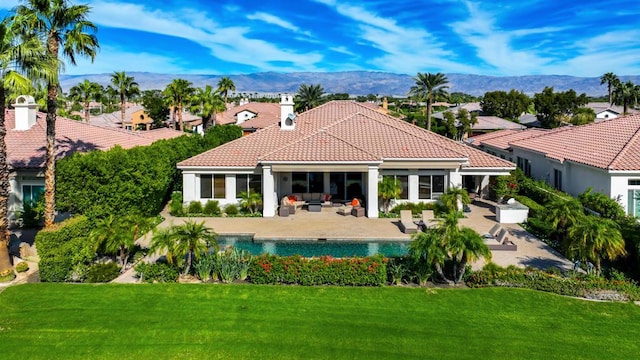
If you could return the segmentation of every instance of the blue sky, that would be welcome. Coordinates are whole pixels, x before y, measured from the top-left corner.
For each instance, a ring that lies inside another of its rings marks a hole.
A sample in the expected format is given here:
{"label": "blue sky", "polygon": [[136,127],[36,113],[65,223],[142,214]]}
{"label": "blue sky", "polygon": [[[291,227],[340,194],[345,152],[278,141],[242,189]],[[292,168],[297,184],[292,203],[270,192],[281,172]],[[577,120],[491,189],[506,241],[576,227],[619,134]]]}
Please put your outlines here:
{"label": "blue sky", "polygon": [[[481,1],[432,0],[428,1],[338,0],[247,0],[237,1],[215,0],[99,0],[88,2],[92,9],[89,19],[99,26],[98,38],[102,48],[94,63],[81,59],[77,67],[67,66],[66,74],[110,73],[121,70],[179,74],[236,74],[269,71],[279,72],[368,70],[409,74],[420,72],[459,73],[502,76],[548,74],[583,76],[599,76],[606,72],[627,75],[640,75],[640,2],[615,0]],[[5,15],[20,1],[16,0],[0,0],[0,15]]]}

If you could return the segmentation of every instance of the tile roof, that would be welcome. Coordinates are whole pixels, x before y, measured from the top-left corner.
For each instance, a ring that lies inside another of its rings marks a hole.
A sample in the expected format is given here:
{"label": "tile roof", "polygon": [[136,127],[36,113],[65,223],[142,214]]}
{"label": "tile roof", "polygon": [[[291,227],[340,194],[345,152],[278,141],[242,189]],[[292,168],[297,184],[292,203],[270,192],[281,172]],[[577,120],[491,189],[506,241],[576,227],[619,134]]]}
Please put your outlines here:
{"label": "tile roof", "polygon": [[472,126],[472,130],[484,130],[507,129],[525,129],[525,126],[502,118],[495,116],[477,116],[477,123]]}
{"label": "tile roof", "polygon": [[341,161],[362,162],[381,161],[391,159],[454,159],[464,162],[468,160],[468,168],[514,168],[513,163],[495,157],[447,138],[384,114],[371,108],[352,101],[333,101],[298,115],[295,130],[281,130],[279,124],[275,124],[254,133],[198,155],[179,163],[179,167],[203,166],[226,167],[256,167],[261,161],[276,162],[280,161],[333,162]]}
{"label": "tile roof", "polygon": [[[129,148],[141,145],[148,145],[159,139],[166,139],[180,136],[184,133],[168,129],[161,129],[144,132],[130,132],[117,128],[109,128],[92,125],[58,116],[56,122],[56,135],[57,159],[78,151],[83,152],[93,150],[106,150],[118,145],[124,148]],[[5,110],[5,125],[8,131],[5,139],[7,147],[7,161],[13,168],[40,168],[44,167],[46,148],[46,124],[45,120],[46,114],[38,112],[36,123],[27,130],[20,131],[15,129],[15,110]]]}
{"label": "tile roof", "polygon": [[510,148],[510,143],[514,141],[521,140],[547,133],[549,130],[534,128],[522,130],[509,129],[501,130],[475,136],[466,140],[467,143],[477,147],[484,145],[493,147],[498,149],[507,150]]}
{"label": "tile roof", "polygon": [[256,116],[243,122],[240,126],[247,129],[251,128],[256,129],[264,128],[279,122],[280,120],[280,105],[276,103],[271,103],[249,102],[249,103],[231,108],[222,113],[217,115],[216,123],[221,125],[228,124],[235,124],[237,120],[235,115],[243,111],[249,111],[257,115]]}
{"label": "tile roof", "polygon": [[545,154],[546,157],[560,161],[571,161],[599,168],[611,170],[635,171],[640,170],[640,113],[580,126],[569,126],[559,128],[542,135],[511,142],[511,146],[527,149]]}

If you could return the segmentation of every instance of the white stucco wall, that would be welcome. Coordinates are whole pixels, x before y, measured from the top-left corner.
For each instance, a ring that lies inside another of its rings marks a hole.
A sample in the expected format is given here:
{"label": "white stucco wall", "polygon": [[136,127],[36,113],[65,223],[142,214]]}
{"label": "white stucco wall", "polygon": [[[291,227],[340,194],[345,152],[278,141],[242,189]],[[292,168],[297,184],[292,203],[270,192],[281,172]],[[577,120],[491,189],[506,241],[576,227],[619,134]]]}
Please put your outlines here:
{"label": "white stucco wall", "polygon": [[247,110],[244,110],[236,114],[236,124],[239,125],[248,120],[256,116],[256,114],[252,112]]}

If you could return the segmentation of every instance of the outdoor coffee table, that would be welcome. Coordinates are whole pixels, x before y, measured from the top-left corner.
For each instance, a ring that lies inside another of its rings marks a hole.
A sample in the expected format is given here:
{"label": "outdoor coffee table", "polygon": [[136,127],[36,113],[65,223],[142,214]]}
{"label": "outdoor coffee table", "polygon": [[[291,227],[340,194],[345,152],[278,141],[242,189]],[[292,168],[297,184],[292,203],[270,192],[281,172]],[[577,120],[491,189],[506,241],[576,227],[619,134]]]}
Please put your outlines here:
{"label": "outdoor coffee table", "polygon": [[309,201],[308,206],[308,211],[311,212],[321,212],[322,208],[322,204],[321,201],[317,201],[313,200],[315,201]]}

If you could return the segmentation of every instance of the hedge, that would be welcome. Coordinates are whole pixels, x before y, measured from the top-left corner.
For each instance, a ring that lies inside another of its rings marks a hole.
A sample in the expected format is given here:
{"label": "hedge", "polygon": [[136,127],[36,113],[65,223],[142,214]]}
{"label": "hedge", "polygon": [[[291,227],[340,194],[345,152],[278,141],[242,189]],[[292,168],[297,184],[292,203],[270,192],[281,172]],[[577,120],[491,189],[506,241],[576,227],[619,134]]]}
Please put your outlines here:
{"label": "hedge", "polygon": [[523,195],[517,195],[513,198],[519,202],[529,208],[529,216],[534,217],[538,215],[539,214],[543,214],[545,210],[545,207],[539,204],[533,200]]}
{"label": "hedge", "polygon": [[317,258],[304,258],[298,255],[283,257],[267,254],[255,257],[249,271],[249,281],[256,284],[288,284],[311,285],[336,285],[359,286],[381,286],[385,284],[387,277],[387,260],[381,256],[346,258],[337,259],[330,256],[324,256]]}
{"label": "hedge", "polygon": [[62,282],[71,279],[74,271],[83,266],[88,268],[93,259],[95,252],[92,245],[87,240],[88,235],[93,228],[93,222],[84,216],[77,216],[56,224],[49,228],[39,231],[35,238],[36,247],[40,258],[39,267],[40,278],[42,282]]}

